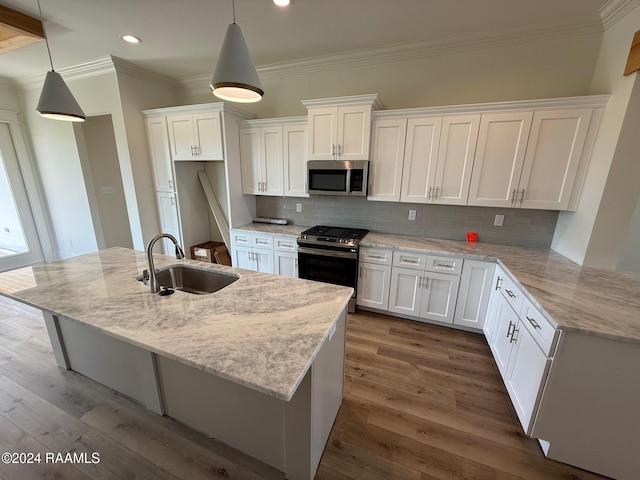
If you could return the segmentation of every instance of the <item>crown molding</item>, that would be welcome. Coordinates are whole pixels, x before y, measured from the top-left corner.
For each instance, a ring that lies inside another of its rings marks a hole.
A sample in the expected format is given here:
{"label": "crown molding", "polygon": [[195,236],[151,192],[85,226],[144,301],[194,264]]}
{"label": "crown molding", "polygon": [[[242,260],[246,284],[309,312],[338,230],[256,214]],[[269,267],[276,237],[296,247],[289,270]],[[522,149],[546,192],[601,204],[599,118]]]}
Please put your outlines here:
{"label": "crown molding", "polygon": [[130,62],[114,56],[110,56],[112,62],[116,72],[120,74],[124,75],[157,85],[163,87],[171,89],[176,88],[177,82],[173,78],[154,72]]}
{"label": "crown molding", "polygon": [[640,4],[640,0],[609,0],[600,10],[600,14],[602,19],[602,23],[605,30],[607,30],[614,25]]}
{"label": "crown molding", "polygon": [[490,111],[528,110],[545,109],[545,110],[559,108],[564,109],[574,107],[592,107],[596,108],[605,106],[610,96],[608,93],[603,95],[593,95],[574,97],[567,97],[497,102],[455,105],[449,106],[423,107],[403,109],[387,110],[383,110],[371,113],[374,119],[399,117],[406,118],[430,116],[454,115],[459,114],[480,113]]}
{"label": "crown molding", "polygon": [[[124,75],[159,85],[168,88],[176,88],[177,84],[175,80],[169,77],[156,73],[130,62],[114,56],[107,56],[77,65],[55,70],[67,81],[73,81],[113,73]],[[42,86],[46,72],[26,77],[17,80],[17,84],[24,89],[30,89],[39,88]]]}

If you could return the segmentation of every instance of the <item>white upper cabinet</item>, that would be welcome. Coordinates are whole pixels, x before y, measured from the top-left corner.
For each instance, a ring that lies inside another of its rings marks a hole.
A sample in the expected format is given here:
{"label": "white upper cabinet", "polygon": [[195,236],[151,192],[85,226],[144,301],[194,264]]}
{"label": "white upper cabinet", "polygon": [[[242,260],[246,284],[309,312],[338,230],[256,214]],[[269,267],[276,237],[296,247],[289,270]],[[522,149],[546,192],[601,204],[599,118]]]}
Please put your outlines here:
{"label": "white upper cabinet", "polygon": [[165,117],[153,117],[145,119],[145,123],[150,157],[154,176],[155,190],[159,192],[175,192],[175,183],[172,168],[172,163],[170,154],[167,130],[167,126]]}
{"label": "white upper cabinet", "polygon": [[380,101],[378,95],[363,95],[359,96],[302,101],[308,110],[308,160],[369,160],[371,135],[371,114],[373,109],[380,107]]}
{"label": "white upper cabinet", "polygon": [[472,115],[449,116],[443,117],[440,138],[436,171],[430,199],[431,203],[437,203],[455,205],[466,205],[467,201],[480,122],[480,114]]}
{"label": "white upper cabinet", "polygon": [[407,123],[406,118],[382,118],[373,120],[372,129],[372,148],[369,169],[369,181],[368,200],[387,201],[399,202],[400,198],[400,191],[402,180],[402,174]]}
{"label": "white upper cabinet", "polygon": [[316,160],[338,159],[343,160],[369,160],[369,152],[371,121],[371,106],[362,105],[354,106],[324,107],[309,109],[308,113],[310,134],[309,139],[309,159]]}
{"label": "white upper cabinet", "polygon": [[243,193],[248,194],[271,195],[284,195],[283,162],[283,135],[282,126],[243,127],[239,130],[240,138],[240,148],[242,175]]}
{"label": "white upper cabinet", "polygon": [[202,112],[191,114],[171,115],[167,117],[171,154],[173,161],[194,160],[224,160],[224,150],[223,145],[220,112]]}
{"label": "white upper cabinet", "polygon": [[511,207],[517,191],[533,115],[531,111],[495,113],[482,114],[468,201],[468,205],[476,205],[502,207]]}
{"label": "white upper cabinet", "polygon": [[244,194],[300,197],[306,197],[307,127],[304,117],[290,117],[285,119],[253,120],[241,123],[239,129],[242,184],[242,190]]}
{"label": "white upper cabinet", "polygon": [[482,117],[468,203],[474,205],[559,210],[568,209],[586,143],[593,110],[588,108],[537,110],[533,112],[521,112],[486,114]]}
{"label": "white upper cabinet", "polygon": [[403,170],[400,201],[414,203],[428,203],[436,176],[436,168],[442,121],[441,116],[431,118],[408,118]]}
{"label": "white upper cabinet", "polygon": [[578,168],[583,152],[593,109],[581,109],[538,111],[534,113],[532,126],[518,189],[517,206],[528,208],[562,210],[568,207]]}
{"label": "white upper cabinet", "polygon": [[305,197],[309,195],[306,193],[307,157],[307,127],[306,123],[300,123],[296,124],[285,124],[282,126],[284,161],[284,196],[289,197]]}

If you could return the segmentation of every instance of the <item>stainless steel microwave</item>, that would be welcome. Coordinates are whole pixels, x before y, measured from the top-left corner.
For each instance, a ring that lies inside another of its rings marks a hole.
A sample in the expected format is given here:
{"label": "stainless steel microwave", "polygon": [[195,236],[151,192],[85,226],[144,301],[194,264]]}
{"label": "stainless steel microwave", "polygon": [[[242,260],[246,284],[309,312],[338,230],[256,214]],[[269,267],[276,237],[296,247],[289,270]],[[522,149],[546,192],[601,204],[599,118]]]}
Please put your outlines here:
{"label": "stainless steel microwave", "polygon": [[338,195],[365,196],[367,192],[368,161],[350,161],[320,160],[311,160],[307,162],[307,190],[310,195]]}

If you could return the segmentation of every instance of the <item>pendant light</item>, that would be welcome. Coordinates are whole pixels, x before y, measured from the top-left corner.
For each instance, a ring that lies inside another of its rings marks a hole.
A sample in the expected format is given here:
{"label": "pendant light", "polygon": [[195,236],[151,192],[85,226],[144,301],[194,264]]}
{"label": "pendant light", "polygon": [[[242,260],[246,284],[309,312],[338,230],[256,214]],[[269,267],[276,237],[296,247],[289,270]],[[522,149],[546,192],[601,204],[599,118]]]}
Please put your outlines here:
{"label": "pendant light", "polygon": [[[47,72],[40,97],[37,105],[36,110],[43,117],[67,121],[80,122],[84,121],[86,117],[84,113],[60,75],[54,70],[47,36],[43,25],[43,30],[51,67],[51,71]],[[42,22],[42,13],[40,4],[40,0],[37,0],[41,24]]]}
{"label": "pendant light", "polygon": [[212,92],[220,99],[234,102],[247,103],[258,102],[262,97],[264,92],[241,29],[235,22],[235,2],[232,0],[233,16],[233,23],[228,26],[210,85]]}

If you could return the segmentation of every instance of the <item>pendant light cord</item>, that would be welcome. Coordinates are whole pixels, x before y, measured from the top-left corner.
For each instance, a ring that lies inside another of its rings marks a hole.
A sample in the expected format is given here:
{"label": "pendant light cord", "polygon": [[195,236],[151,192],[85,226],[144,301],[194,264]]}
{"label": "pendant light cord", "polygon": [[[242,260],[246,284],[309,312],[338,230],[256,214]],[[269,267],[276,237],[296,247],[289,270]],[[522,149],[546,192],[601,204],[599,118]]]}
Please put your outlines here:
{"label": "pendant light cord", "polygon": [[[235,0],[232,0],[232,4],[233,20],[233,24],[236,24],[235,13]],[[39,0],[38,1],[39,3]]]}
{"label": "pendant light cord", "polygon": [[41,8],[40,1],[41,0],[37,0],[37,1],[39,12],[40,19],[43,30],[45,42],[47,47],[48,56],[50,61],[51,69],[53,71],[55,71],[53,66],[50,48],[49,45],[48,38],[44,25]]}

